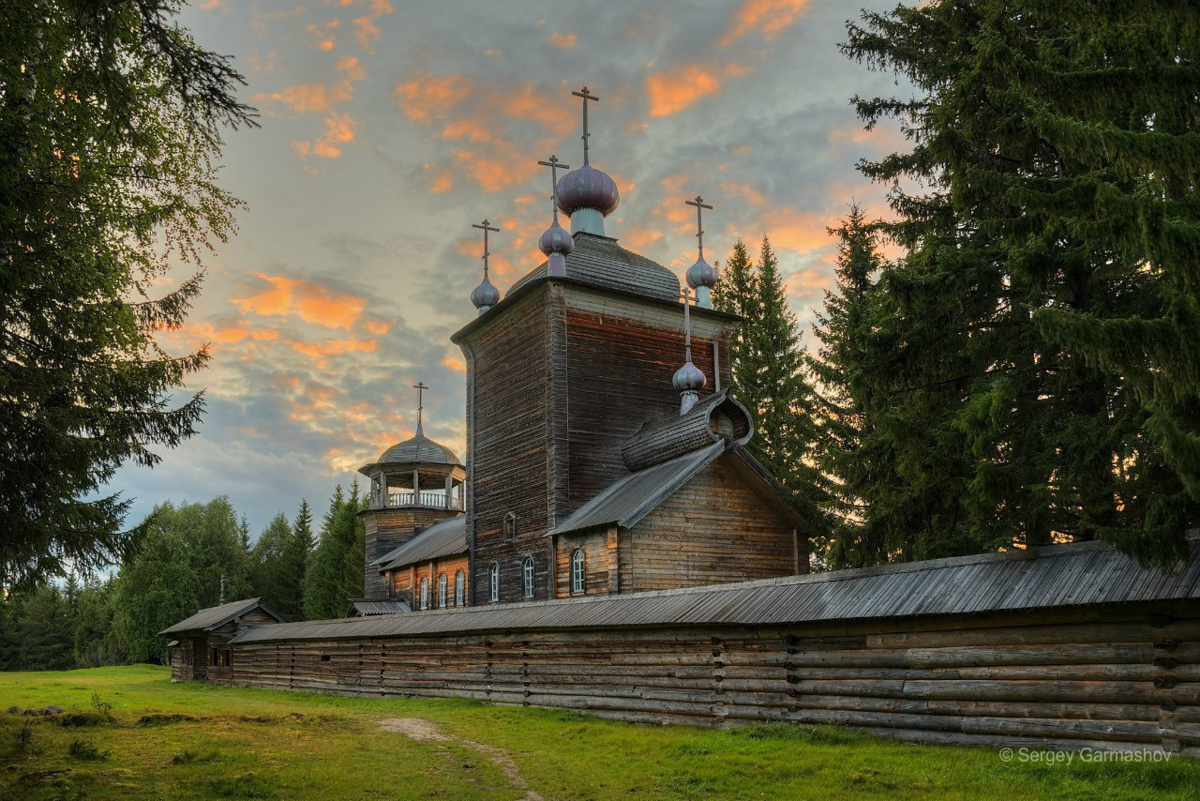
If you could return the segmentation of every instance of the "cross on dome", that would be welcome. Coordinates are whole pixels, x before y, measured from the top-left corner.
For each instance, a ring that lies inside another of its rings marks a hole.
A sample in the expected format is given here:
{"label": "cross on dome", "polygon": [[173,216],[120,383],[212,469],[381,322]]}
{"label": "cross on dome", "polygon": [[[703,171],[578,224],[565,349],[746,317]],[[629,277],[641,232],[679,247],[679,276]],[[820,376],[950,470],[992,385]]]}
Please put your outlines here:
{"label": "cross on dome", "polygon": [[711,289],[718,281],[716,270],[703,259],[703,243],[702,210],[707,209],[712,210],[713,206],[703,202],[703,198],[698,194],[694,200],[685,200],[686,205],[696,206],[697,220],[698,260],[686,272],[687,284],[696,290],[696,304],[702,308],[711,308]]}

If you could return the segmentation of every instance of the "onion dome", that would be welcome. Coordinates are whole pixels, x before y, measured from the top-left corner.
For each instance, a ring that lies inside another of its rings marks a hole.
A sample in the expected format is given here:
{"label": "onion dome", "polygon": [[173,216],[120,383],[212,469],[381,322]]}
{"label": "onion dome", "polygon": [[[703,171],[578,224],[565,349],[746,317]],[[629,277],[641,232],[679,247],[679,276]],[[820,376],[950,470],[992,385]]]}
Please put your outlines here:
{"label": "onion dome", "polygon": [[715,268],[708,264],[702,256],[687,270],[686,279],[689,286],[694,289],[702,287],[710,288],[716,285],[718,278]]}
{"label": "onion dome", "polygon": [[500,292],[490,281],[486,275],[483,280],[471,293],[471,301],[481,315],[497,304],[500,300]]}
{"label": "onion dome", "polygon": [[613,179],[602,171],[593,168],[585,163],[581,168],[567,173],[557,184],[557,196],[558,208],[569,216],[579,209],[594,209],[607,216],[617,209],[619,202],[619,192]]}
{"label": "onion dome", "polygon": [[672,381],[674,388],[680,392],[695,392],[705,387],[707,383],[706,375],[689,360],[674,374]]}
{"label": "onion dome", "polygon": [[549,256],[555,253],[566,255],[571,253],[575,244],[573,237],[559,223],[556,216],[549,228],[542,234],[539,240],[539,248],[543,254]]}

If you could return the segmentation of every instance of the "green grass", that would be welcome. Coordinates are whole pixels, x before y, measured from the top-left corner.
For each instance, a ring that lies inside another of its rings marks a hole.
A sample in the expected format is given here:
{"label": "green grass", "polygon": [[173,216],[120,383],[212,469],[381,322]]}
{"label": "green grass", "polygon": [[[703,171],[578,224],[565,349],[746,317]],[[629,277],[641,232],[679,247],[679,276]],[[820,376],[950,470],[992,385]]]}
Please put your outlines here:
{"label": "green grass", "polygon": [[[447,798],[522,798],[525,793],[494,759],[470,745],[477,744],[506,753],[530,787],[547,799],[662,798],[1022,798],[1200,799],[1200,762],[1178,758],[1165,763],[1051,765],[1001,761],[997,749],[914,746],[831,728],[766,725],[722,731],[677,727],[646,727],[599,720],[569,712],[499,707],[461,700],[425,701],[366,699],[214,687],[199,682],[171,683],[166,668],[138,666],[57,673],[0,674],[0,709],[58,704],[68,710],[60,719],[19,717],[0,712],[0,798],[66,799],[197,798]],[[433,723],[451,739],[433,742],[378,728],[385,718],[419,718]]]}

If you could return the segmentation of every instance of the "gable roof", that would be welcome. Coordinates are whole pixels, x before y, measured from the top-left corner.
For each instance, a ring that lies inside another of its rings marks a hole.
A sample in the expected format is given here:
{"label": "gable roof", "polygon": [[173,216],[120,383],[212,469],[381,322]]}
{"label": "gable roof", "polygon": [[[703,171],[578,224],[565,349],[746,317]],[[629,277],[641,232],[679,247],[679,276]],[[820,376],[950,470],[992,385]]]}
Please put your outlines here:
{"label": "gable roof", "polygon": [[283,618],[261,602],[259,597],[231,602],[220,606],[204,609],[172,626],[159,632],[158,636],[179,633],[200,631],[207,632],[219,627],[256,609],[260,609],[282,623]]}
{"label": "gable roof", "polygon": [[1024,612],[1094,605],[1183,600],[1200,602],[1200,537],[1189,537],[1189,555],[1169,574],[1144,566],[1102,542],[1089,542],[1022,550],[685,589],[416,612],[409,614],[253,627],[231,640],[238,643],[307,639],[320,640],[402,636],[437,636],[470,632],[605,628],[615,626],[768,626],[903,617],[1010,612]]}
{"label": "gable roof", "polygon": [[546,535],[551,536],[612,524],[627,527],[635,525],[725,451],[725,443],[721,441],[635,472],[623,477],[586,503]]}
{"label": "gable roof", "polygon": [[403,566],[449,556],[465,553],[469,550],[466,528],[466,517],[461,515],[431,525],[411,540],[372,562],[381,572]]}

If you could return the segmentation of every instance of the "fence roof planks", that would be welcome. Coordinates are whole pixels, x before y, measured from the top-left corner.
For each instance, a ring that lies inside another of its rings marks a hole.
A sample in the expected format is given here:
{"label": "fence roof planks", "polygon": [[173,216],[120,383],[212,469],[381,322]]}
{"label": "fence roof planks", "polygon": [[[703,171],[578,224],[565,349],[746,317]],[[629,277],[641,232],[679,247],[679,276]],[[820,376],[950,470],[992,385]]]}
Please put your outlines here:
{"label": "fence roof planks", "polygon": [[320,640],[432,635],[511,630],[583,629],[608,626],[729,625],[785,625],[798,623],[1035,610],[1074,606],[1200,598],[1200,537],[1189,538],[1189,557],[1170,573],[1159,573],[1099,542],[1052,546],[1028,551],[980,555],[677,590],[442,610],[352,619],[252,627],[232,640],[240,643],[303,639]]}

